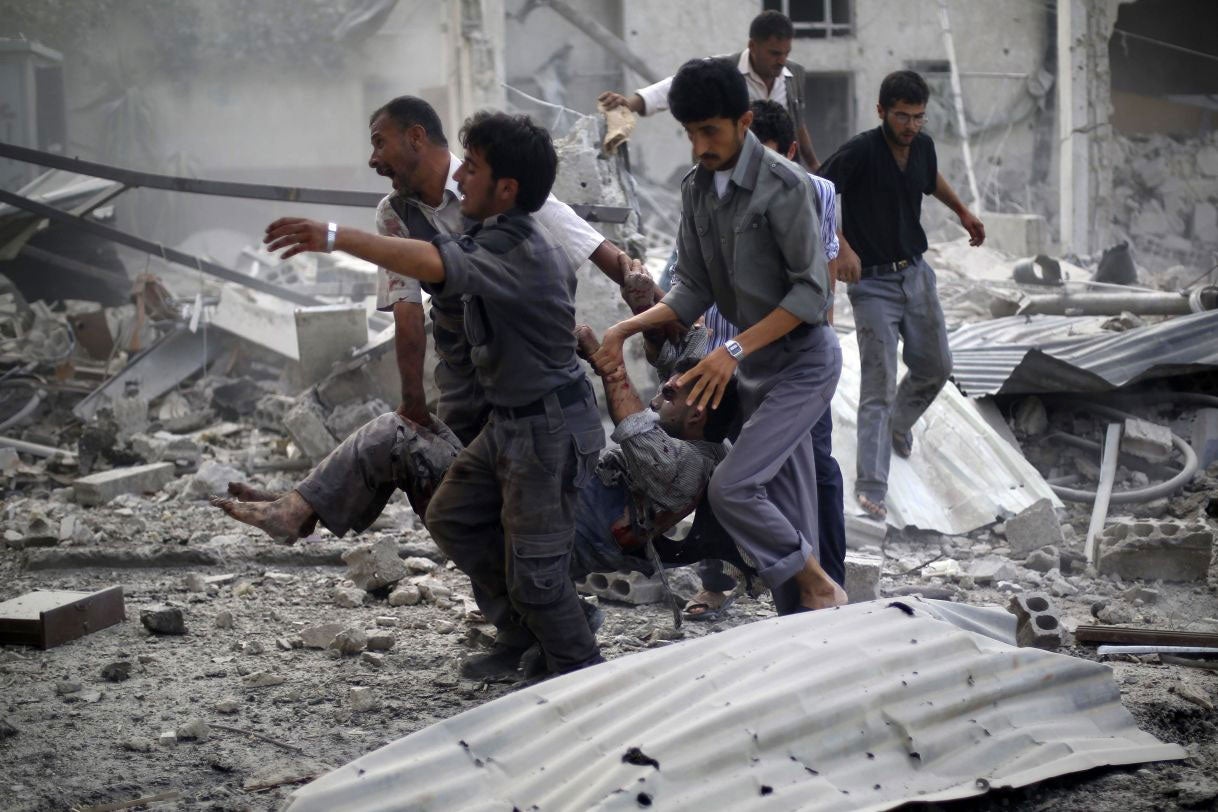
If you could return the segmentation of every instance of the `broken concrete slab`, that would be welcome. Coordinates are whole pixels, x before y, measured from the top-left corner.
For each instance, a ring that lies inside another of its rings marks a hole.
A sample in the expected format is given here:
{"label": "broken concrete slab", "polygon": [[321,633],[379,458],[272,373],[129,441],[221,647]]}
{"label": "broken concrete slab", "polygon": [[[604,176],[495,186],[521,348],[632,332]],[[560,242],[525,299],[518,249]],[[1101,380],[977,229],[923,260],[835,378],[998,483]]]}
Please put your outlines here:
{"label": "broken concrete slab", "polygon": [[363,305],[341,304],[299,308],[294,313],[297,353],[296,357],[300,366],[300,383],[310,385],[326,377],[335,363],[350,356],[351,351],[366,344],[369,338],[367,313]]}
{"label": "broken concrete slab", "polygon": [[1126,418],[1121,445],[1122,451],[1148,461],[1157,463],[1166,462],[1170,457],[1172,449],[1172,434],[1169,427],[1134,418]]}
{"label": "broken concrete slab", "polygon": [[1098,570],[1101,574],[1119,575],[1123,579],[1178,581],[1205,581],[1211,564],[1214,532],[1203,524],[1185,524],[1172,521],[1138,521],[1111,525],[1099,535],[1100,551]]}
{"label": "broken concrete slab", "polygon": [[327,648],[334,639],[336,635],[345,628],[345,624],[339,623],[327,623],[316,626],[308,627],[300,631],[300,637],[304,645],[309,648],[322,649]]}
{"label": "broken concrete slab", "polygon": [[972,561],[966,571],[968,575],[973,578],[975,583],[979,585],[985,585],[1014,579],[1017,575],[1017,569],[1007,558],[996,556],[990,556]]}
{"label": "broken concrete slab", "polygon": [[397,544],[390,539],[384,538],[371,545],[363,545],[352,549],[342,556],[349,567],[345,577],[361,589],[371,591],[391,585],[401,580],[408,575],[410,571],[406,564],[398,555]]}
{"label": "broken concrete slab", "polygon": [[311,390],[301,395],[284,419],[284,427],[305,456],[314,461],[319,461],[332,451],[339,443],[326,425],[326,413]]}
{"label": "broken concrete slab", "polygon": [[1007,520],[1005,524],[1005,536],[1012,553],[1015,557],[1025,555],[1045,546],[1065,546],[1061,523],[1051,502],[1045,498],[1037,501],[1017,515]]}
{"label": "broken concrete slab", "polygon": [[104,504],[120,494],[129,493],[155,493],[175,478],[175,465],[170,462],[158,462],[144,465],[113,469],[97,473],[73,481],[73,488],[76,501],[82,505],[91,506]]}

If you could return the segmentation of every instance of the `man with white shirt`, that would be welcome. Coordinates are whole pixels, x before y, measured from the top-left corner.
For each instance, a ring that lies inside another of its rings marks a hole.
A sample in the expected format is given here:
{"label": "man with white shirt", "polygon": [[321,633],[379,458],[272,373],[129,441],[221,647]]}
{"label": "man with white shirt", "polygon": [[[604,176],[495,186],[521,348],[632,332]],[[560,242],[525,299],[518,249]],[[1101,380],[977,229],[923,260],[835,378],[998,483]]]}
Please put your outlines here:
{"label": "man with white shirt", "polygon": [[[804,119],[805,109],[804,89],[806,76],[805,68],[788,60],[794,35],[794,28],[789,18],[776,10],[767,10],[756,16],[750,24],[748,44],[745,50],[724,57],[737,65],[746,82],[750,101],[763,100],[774,101],[785,108],[796,126],[796,138],[802,163],[813,172],[819,165]],[[667,97],[672,83],[672,76],[640,89],[628,97],[612,91],[602,93],[598,100],[610,108],[625,106],[637,114],[646,116],[668,109]]]}
{"label": "man with white shirt", "polygon": [[[375,221],[379,235],[431,239],[442,234],[461,235],[471,224],[460,211],[460,196],[454,176],[462,161],[451,153],[437,113],[425,100],[403,95],[378,108],[370,118],[371,157],[368,164],[381,175],[390,178],[394,189],[379,204]],[[464,444],[470,443],[484,424],[489,407],[476,381],[462,325],[464,307],[459,297],[432,297],[431,313],[437,358],[435,377],[441,395],[436,414]],[[378,270],[378,310],[394,312],[396,353],[403,400],[397,414],[422,426],[430,425],[422,383],[426,345],[420,283],[382,268]],[[608,276],[621,285],[620,250],[574,213],[569,207],[551,195],[534,217],[550,232],[575,269],[588,258]]]}

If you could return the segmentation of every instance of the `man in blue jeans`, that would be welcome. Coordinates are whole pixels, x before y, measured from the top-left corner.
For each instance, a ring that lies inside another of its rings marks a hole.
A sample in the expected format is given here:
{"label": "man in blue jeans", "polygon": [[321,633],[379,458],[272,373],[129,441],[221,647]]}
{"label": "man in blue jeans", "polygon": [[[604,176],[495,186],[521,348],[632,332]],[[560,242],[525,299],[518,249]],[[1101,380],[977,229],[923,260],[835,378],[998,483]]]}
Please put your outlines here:
{"label": "man in blue jeans", "polygon": [[[922,195],[933,195],[955,212],[970,237],[970,245],[979,246],[985,239],[984,225],[962,202],[938,170],[934,142],[924,131],[929,90],[921,75],[905,69],[889,74],[881,84],[877,109],[881,126],[855,136],[820,166],[819,174],[834,183],[844,202],[844,233],[861,258],[861,279],[850,281],[848,293],[853,309],[860,355],[861,375],[858,422],[856,498],[861,508],[873,518],[885,519],[888,472],[892,451],[905,458],[913,452],[913,425],[933,401],[950,375],[952,363],[933,271],[922,258],[928,243],[920,222]],[[898,338],[904,340],[903,358],[909,371],[898,387],[896,380]]]}

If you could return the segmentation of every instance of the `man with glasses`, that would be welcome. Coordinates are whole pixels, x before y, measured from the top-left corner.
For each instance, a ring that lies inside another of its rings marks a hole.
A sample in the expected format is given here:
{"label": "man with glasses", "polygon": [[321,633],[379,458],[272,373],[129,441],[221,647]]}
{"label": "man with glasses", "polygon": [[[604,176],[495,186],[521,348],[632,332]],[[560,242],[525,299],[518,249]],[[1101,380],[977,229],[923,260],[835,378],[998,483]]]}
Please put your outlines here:
{"label": "man with glasses", "polygon": [[[881,85],[877,110],[881,126],[853,137],[819,167],[818,174],[834,183],[843,199],[843,232],[860,257],[861,273],[858,278],[845,277],[854,315],[861,364],[855,496],[862,510],[874,518],[885,519],[887,482],[892,450],[905,459],[912,453],[914,423],[933,401],[951,373],[952,362],[933,271],[922,258],[928,242],[920,221],[922,195],[933,195],[955,212],[975,247],[985,240],[984,225],[962,202],[938,170],[934,141],[924,131],[929,90],[922,76],[904,69],[887,75]],[[909,371],[897,387],[897,339],[904,339],[903,359]]]}

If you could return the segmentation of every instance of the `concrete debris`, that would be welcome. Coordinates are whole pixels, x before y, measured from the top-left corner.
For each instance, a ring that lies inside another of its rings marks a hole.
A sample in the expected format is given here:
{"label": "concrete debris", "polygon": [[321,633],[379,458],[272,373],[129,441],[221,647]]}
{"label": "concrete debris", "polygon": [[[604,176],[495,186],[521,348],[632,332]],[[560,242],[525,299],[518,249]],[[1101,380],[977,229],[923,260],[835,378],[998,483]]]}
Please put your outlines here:
{"label": "concrete debris", "polygon": [[1004,558],[996,556],[992,556],[973,561],[966,571],[976,584],[981,585],[994,584],[1001,581],[1008,581],[1017,577],[1017,571],[1014,564]]}
{"label": "concrete debris", "polygon": [[422,599],[421,591],[417,585],[413,584],[401,584],[391,592],[388,598],[388,604],[395,607],[404,606],[411,606],[419,604]]}
{"label": "concrete debris", "polygon": [[164,604],[143,608],[140,612],[140,620],[144,627],[155,634],[168,635],[185,635],[187,631],[182,610],[177,607]]}
{"label": "concrete debris", "polygon": [[232,612],[227,610],[222,610],[216,614],[213,622],[215,627],[221,629],[231,629],[234,625],[234,620]]}
{"label": "concrete debris", "polygon": [[845,590],[851,603],[856,603],[873,600],[880,597],[879,585],[883,566],[883,557],[857,552],[847,551],[845,559]]}
{"label": "concrete debris", "polygon": [[329,646],[337,634],[345,628],[344,624],[338,623],[329,623],[302,629],[299,634],[306,648],[323,649]]}
{"label": "concrete debris", "polygon": [[655,603],[663,600],[665,593],[663,584],[658,576],[654,575],[649,577],[637,572],[621,571],[614,573],[593,573],[575,584],[581,593],[594,595],[602,599],[613,600],[636,605]]}
{"label": "concrete debris", "polygon": [[399,557],[396,543],[390,539],[384,538],[375,543],[354,548],[343,555],[343,560],[349,565],[345,576],[359,588],[368,591],[378,590],[396,583],[406,577],[411,570],[407,563]]}
{"label": "concrete debris", "polygon": [[105,504],[118,495],[129,493],[135,494],[156,493],[175,478],[175,465],[171,462],[160,462],[150,464],[114,469],[97,473],[75,480],[73,486],[75,499],[80,505],[88,506]]}
{"label": "concrete debris", "polygon": [[431,559],[418,556],[411,556],[404,559],[403,562],[408,569],[413,573],[430,573],[435,571],[440,565]]}
{"label": "concrete debris", "polygon": [[210,738],[210,728],[206,722],[199,718],[193,718],[177,728],[175,733],[178,740],[205,741]]}
{"label": "concrete debris", "polygon": [[1061,569],[1061,557],[1057,548],[1051,545],[1030,553],[1024,561],[1024,566],[1032,570],[1043,573]]}
{"label": "concrete debris", "polygon": [[372,689],[367,687],[351,687],[348,698],[352,711],[357,712],[367,712],[375,710],[379,707],[379,703]]}
{"label": "concrete debris", "polygon": [[120,661],[107,664],[101,670],[100,675],[102,679],[111,682],[120,682],[129,679],[131,675],[132,663],[127,661]]}
{"label": "concrete debris", "polygon": [[336,634],[328,646],[329,650],[334,650],[345,656],[354,656],[369,647],[370,638],[363,630],[356,628],[345,628]]}
{"label": "concrete debris", "polygon": [[152,751],[156,744],[151,738],[140,736],[133,736],[123,741],[121,745],[124,749],[133,752],[147,753]]}
{"label": "concrete debris", "polygon": [[344,608],[354,608],[362,606],[369,596],[365,590],[357,587],[338,586],[331,590],[331,599],[335,605]]}
{"label": "concrete debris", "polygon": [[232,467],[209,460],[201,464],[198,470],[189,480],[186,488],[183,493],[183,498],[192,499],[206,499],[216,495],[226,495],[229,482],[243,481],[246,477],[243,473]]}
{"label": "concrete debris", "polygon": [[1124,522],[1108,526],[1099,537],[1101,544],[1098,571],[1102,574],[1115,575],[1128,579],[1175,581],[1206,581],[1213,553],[1213,530],[1202,524],[1186,524],[1168,520],[1155,522],[1150,521]]}
{"label": "concrete debris", "polygon": [[1041,592],[1017,594],[1011,598],[1008,609],[1017,617],[1016,638],[1021,647],[1035,647],[1053,651],[1061,645],[1063,630],[1060,617],[1049,595]]}
{"label": "concrete debris", "polygon": [[1037,501],[1020,513],[1005,522],[1005,536],[1013,555],[1026,554],[1045,546],[1064,546],[1064,540],[1061,523],[1052,504],[1047,499]]}
{"label": "concrete debris", "polygon": [[287,680],[283,676],[263,671],[258,671],[246,675],[242,677],[242,684],[247,688],[257,688],[272,687],[283,684]]}
{"label": "concrete debris", "polygon": [[1208,712],[1212,712],[1215,707],[1209,696],[1203,691],[1191,685],[1183,683],[1179,683],[1171,687],[1172,692],[1184,699],[1202,708]]}
{"label": "concrete debris", "polygon": [[393,635],[383,632],[374,632],[366,635],[366,645],[369,650],[374,651],[388,651],[394,647],[396,640]]}
{"label": "concrete debris", "polygon": [[1155,424],[1148,421],[1126,418],[1120,450],[1140,458],[1155,463],[1166,462],[1170,457],[1172,449],[1172,433],[1169,427]]}
{"label": "concrete debris", "polygon": [[315,461],[320,461],[340,443],[330,431],[326,424],[326,413],[314,394],[310,391],[301,396],[284,418],[284,427],[305,456]]}
{"label": "concrete debris", "polygon": [[1022,399],[1017,403],[1012,414],[1013,429],[1020,435],[1026,437],[1034,437],[1043,434],[1049,427],[1048,417],[1043,403],[1039,397],[1031,396]]}
{"label": "concrete debris", "polygon": [[226,715],[233,715],[239,712],[241,705],[239,700],[232,698],[225,698],[215,703],[214,710],[219,713]]}

